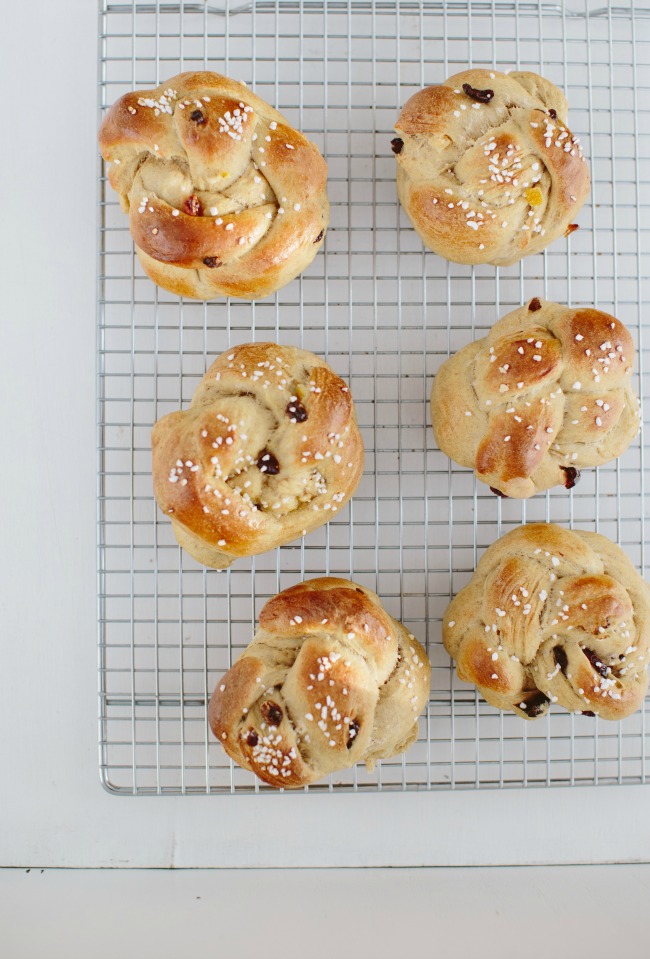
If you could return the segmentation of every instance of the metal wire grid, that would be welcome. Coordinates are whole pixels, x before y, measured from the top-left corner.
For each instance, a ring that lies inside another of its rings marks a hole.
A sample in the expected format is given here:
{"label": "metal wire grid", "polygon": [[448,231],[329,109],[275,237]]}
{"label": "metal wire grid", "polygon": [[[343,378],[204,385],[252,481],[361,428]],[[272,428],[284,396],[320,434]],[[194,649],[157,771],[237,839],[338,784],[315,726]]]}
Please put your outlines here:
{"label": "metal wire grid", "polygon": [[[609,7],[588,14],[556,5],[506,2],[260,2],[237,9],[190,4],[100,5],[99,114],[127,89],[150,87],[184,69],[208,67],[244,80],[319,144],[328,161],[332,221],[324,249],[306,273],[268,301],[185,302],[158,289],[141,273],[125,220],[100,168],[98,361],[99,473],[100,770],[105,788],[123,794],[268,792],[250,773],[233,766],[209,734],[206,712],[211,688],[252,637],[259,608],[271,595],[308,576],[340,573],[379,591],[388,609],[426,643],[433,666],[431,692],[417,743],[402,757],[379,764],[373,775],[358,767],[308,790],[386,790],[646,781],[648,750],[647,709],[617,725],[556,710],[534,724],[494,711],[456,677],[440,640],[440,620],[451,595],[467,582],[484,548],[520,522],[541,520],[600,531],[620,543],[642,571],[646,562],[644,444],[639,439],[617,463],[585,474],[575,492],[553,491],[525,503],[499,500],[436,449],[427,419],[432,375],[449,354],[488,329],[499,316],[534,295],[572,304],[594,304],[624,319],[642,349],[642,304],[647,301],[650,126],[650,11]],[[150,478],[150,427],[159,416],[188,403],[209,361],[235,343],[268,338],[321,353],[350,383],[366,445],[366,474],[349,508],[306,540],[236,565],[226,573],[201,568],[175,544],[169,524],[155,509]],[[591,165],[594,190],[573,237],[509,269],[457,267],[425,251],[397,205],[390,140],[398,110],[411,93],[470,65],[536,69],[568,90],[571,127],[583,140]],[[643,400],[646,375],[641,348],[636,382]]]}

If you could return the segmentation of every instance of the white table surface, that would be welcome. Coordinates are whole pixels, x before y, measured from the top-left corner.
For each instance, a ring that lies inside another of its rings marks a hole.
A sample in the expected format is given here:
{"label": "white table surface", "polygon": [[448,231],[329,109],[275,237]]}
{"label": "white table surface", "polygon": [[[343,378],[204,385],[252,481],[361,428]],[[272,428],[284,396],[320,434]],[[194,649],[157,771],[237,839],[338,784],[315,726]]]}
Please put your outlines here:
{"label": "white table surface", "polygon": [[[116,798],[101,791],[97,771],[95,516],[95,310],[96,4],[90,0],[3,4],[0,59],[4,95],[1,252],[3,348],[0,352],[4,451],[0,701],[0,773],[1,779],[0,864],[8,866],[382,866],[623,862],[650,861],[650,788],[619,787],[391,795]],[[604,899],[595,896],[592,916],[597,923]],[[235,880],[245,899],[248,879]]]}
{"label": "white table surface", "polygon": [[515,869],[210,871],[94,870],[0,871],[0,918],[3,956],[12,959],[188,959],[205,955],[228,959],[392,959],[419,955],[444,959],[543,959],[604,959],[611,956],[639,959],[647,958],[647,907],[650,879],[650,866],[519,868]]}

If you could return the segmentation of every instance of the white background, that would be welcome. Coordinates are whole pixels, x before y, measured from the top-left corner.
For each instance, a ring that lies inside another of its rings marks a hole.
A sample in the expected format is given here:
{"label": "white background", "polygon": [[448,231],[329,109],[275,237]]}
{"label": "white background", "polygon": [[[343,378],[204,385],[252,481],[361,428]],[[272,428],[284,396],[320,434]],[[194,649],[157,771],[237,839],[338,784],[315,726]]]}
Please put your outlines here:
{"label": "white background", "polygon": [[445,870],[213,871],[52,871],[0,875],[0,903],[13,920],[2,938],[3,954],[11,959],[150,959],[193,959],[201,954],[226,959],[386,959],[428,957],[444,959],[548,959],[602,959],[619,956],[629,959],[647,958],[648,866]]}
{"label": "white background", "polygon": [[[650,789],[622,787],[388,795],[117,798],[102,792],[97,773],[95,518],[95,340],[96,4],[90,0],[3,4],[0,59],[3,92],[1,206],[2,348],[0,352],[3,426],[1,623],[2,665],[0,672],[0,864],[7,866],[396,866],[650,861]],[[488,888],[486,908],[493,919],[502,888],[515,898],[543,886],[540,903],[563,902],[556,921],[569,922],[572,890],[598,926],[605,900],[603,871],[545,873],[513,871],[469,873],[464,880],[440,880],[446,873],[394,873],[397,915],[407,916],[410,890],[428,890],[440,913],[443,940],[472,889]],[[70,903],[70,881],[92,915],[93,895],[137,897],[151,892],[161,875],[115,887],[121,874],[102,879],[103,889],[46,871],[39,890],[36,871],[3,874],[2,913],[15,919],[4,931],[19,929],[24,904],[38,905],[44,924],[58,901]],[[319,881],[310,874],[240,874],[206,877],[203,904],[252,897],[277,903],[282,886],[293,905]],[[611,868],[605,875],[625,894],[618,909],[617,925],[628,924],[628,957],[641,936],[638,904],[647,898],[648,873]],[[327,893],[341,909],[355,899],[366,924],[368,901],[375,888],[377,906],[393,896],[378,874],[348,874]],[[166,897],[198,902],[178,877],[155,893],[164,917]],[[40,955],[32,934],[15,940],[6,956]],[[516,921],[508,936],[510,952],[521,953]],[[246,926],[246,910],[231,919]],[[124,956],[150,954],[135,947]]]}

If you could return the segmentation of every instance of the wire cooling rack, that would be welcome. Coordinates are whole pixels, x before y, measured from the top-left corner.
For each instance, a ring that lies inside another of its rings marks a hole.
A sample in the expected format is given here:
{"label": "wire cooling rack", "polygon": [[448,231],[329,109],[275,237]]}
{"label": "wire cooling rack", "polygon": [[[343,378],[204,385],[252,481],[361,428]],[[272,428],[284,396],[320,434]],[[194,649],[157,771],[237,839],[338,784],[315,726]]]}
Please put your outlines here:
{"label": "wire cooling rack", "polygon": [[[125,218],[100,168],[98,360],[99,470],[100,763],[102,783],[113,792],[131,794],[269,792],[250,773],[232,765],[208,731],[207,704],[213,685],[252,638],[260,608],[271,595],[305,578],[325,574],[345,575],[377,591],[390,611],[427,645],[433,668],[431,692],[417,742],[404,756],[380,763],[373,774],[358,766],[308,791],[412,789],[643,782],[649,771],[648,707],[618,725],[555,710],[534,724],[496,712],[457,679],[441,641],[441,617],[451,596],[467,582],[484,548],[521,522],[541,520],[602,532],[618,542],[643,572],[646,560],[644,443],[639,439],[617,463],[584,474],[576,491],[555,490],[524,503],[500,500],[436,449],[429,423],[428,401],[433,375],[449,354],[486,331],[497,318],[534,295],[572,304],[594,304],[622,318],[640,346],[636,387],[647,395],[642,310],[648,299],[650,194],[650,10],[618,7],[570,9],[557,4],[367,0],[261,1],[243,6],[101,3],[99,26],[99,113],[129,89],[151,87],[182,70],[209,68],[245,81],[318,144],[328,162],[332,219],[325,246],[303,276],[263,302],[181,300],[155,287],[139,269]],[[169,522],[158,513],[151,493],[150,428],[157,417],[188,404],[209,361],[232,345],[257,339],[302,346],[324,356],[350,384],[367,450],[365,475],[354,499],[330,524],[298,542],[218,572],[201,568],[176,545]],[[508,269],[458,267],[425,250],[398,206],[390,138],[399,109],[412,93],[470,65],[535,70],[567,89],[571,128],[581,137],[591,164],[593,191],[571,238]]]}

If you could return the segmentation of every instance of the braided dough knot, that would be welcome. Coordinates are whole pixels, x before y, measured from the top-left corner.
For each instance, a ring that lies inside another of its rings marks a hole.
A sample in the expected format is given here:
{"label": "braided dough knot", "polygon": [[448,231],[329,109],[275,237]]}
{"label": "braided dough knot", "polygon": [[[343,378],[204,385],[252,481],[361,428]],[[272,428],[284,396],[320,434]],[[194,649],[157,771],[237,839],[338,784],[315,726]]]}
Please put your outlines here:
{"label": "braided dough knot", "polygon": [[559,88],[535,74],[514,72],[508,75],[484,70],[471,70],[455,75],[440,85],[421,90],[406,102],[395,128],[400,137],[392,142],[397,156],[397,180],[400,202],[426,246],[447,259],[464,264],[488,263],[503,267],[540,250],[567,232],[589,193],[590,177],[579,143],[566,126],[567,102]]}
{"label": "braided dough knot", "polygon": [[625,452],[640,427],[640,406],[631,384],[634,359],[633,340],[624,325],[608,314],[592,309],[574,309],[535,299],[496,322],[488,336],[464,347],[443,364],[435,378],[431,400],[432,425],[438,446],[457,463],[473,468],[478,478],[506,497],[525,498],[555,485],[575,486],[580,468],[605,464]]}
{"label": "braided dough knot", "polygon": [[646,692],[650,637],[650,590],[620,548],[600,534],[569,530],[550,524],[530,524],[506,534],[485,552],[470,583],[455,597],[444,615],[443,642],[456,663],[459,679],[475,684],[488,703],[502,710],[511,710],[529,720],[545,714],[551,701],[568,709],[618,721],[639,709]]}
{"label": "braided dough knot", "polygon": [[327,522],[346,503],[358,485],[363,469],[363,446],[349,389],[326,363],[307,351],[268,343],[241,345],[217,358],[202,379],[188,410],[170,413],[155,424],[152,436],[154,493],[161,510],[170,517],[179,543],[203,565],[226,568],[235,558],[260,553],[290,541]]}
{"label": "braided dough knot", "polygon": [[326,164],[316,147],[288,124],[284,117],[240,83],[214,73],[182,73],[153,90],[129,93],[115,103],[102,122],[99,138],[103,158],[110,163],[108,177],[130,219],[130,227],[143,268],[154,281],[175,293],[200,299],[229,295],[254,299],[269,295],[298,275],[313,259],[323,239],[330,213],[326,193]]}
{"label": "braided dough knot", "polygon": [[428,697],[430,669],[425,651],[405,628],[385,612],[375,592],[338,578],[323,578],[308,581],[286,590],[269,600],[260,613],[259,628],[251,644],[218,684],[209,703],[209,720],[213,733],[233,759],[271,785],[287,788],[304,786],[328,774],[364,761],[371,770],[377,760],[403,752],[417,738],[418,718]]}

